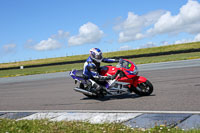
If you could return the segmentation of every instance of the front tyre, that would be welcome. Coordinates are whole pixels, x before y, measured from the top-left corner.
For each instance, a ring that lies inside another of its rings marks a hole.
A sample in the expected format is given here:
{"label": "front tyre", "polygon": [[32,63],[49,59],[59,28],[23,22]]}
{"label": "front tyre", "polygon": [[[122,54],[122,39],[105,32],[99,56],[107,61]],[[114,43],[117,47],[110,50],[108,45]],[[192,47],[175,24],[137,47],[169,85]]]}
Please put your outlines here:
{"label": "front tyre", "polygon": [[134,90],[132,91],[139,95],[142,96],[149,96],[153,91],[153,86],[150,81],[146,80],[148,81],[138,84],[137,88],[133,87],[130,89]]}

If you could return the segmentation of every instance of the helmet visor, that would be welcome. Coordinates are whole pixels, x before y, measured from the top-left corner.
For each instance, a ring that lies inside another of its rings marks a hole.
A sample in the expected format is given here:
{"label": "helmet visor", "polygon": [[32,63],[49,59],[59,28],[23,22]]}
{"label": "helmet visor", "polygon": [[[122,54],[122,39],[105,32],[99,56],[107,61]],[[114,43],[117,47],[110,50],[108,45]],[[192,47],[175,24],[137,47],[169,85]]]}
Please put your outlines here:
{"label": "helmet visor", "polygon": [[95,57],[96,59],[101,60],[102,58],[102,53],[100,53],[97,55],[96,53]]}

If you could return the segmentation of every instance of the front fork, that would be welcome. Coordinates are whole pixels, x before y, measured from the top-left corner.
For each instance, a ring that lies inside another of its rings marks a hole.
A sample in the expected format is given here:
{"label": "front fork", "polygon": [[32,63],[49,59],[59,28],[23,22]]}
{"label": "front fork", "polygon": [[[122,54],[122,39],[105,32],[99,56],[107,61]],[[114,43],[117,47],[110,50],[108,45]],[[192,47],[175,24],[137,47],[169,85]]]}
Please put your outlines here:
{"label": "front fork", "polygon": [[148,80],[144,77],[140,76],[136,76],[133,80],[133,86],[136,87],[138,86],[138,84],[146,82]]}

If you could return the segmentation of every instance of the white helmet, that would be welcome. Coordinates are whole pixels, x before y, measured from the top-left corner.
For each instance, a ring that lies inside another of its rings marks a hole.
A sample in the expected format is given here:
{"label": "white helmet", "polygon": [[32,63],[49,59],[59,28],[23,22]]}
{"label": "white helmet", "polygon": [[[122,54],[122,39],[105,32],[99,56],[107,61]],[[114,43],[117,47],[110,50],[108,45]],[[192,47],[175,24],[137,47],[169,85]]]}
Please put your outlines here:
{"label": "white helmet", "polygon": [[97,62],[101,62],[102,60],[103,59],[101,50],[97,48],[94,48],[90,49],[90,56],[93,60]]}

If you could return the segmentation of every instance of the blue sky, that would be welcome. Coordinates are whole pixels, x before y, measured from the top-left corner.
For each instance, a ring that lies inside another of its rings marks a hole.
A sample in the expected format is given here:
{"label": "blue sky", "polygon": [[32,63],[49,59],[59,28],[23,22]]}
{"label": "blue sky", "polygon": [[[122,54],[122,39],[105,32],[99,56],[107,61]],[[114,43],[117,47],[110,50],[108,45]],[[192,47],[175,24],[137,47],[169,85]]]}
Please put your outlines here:
{"label": "blue sky", "polygon": [[96,47],[100,48],[103,52],[117,51],[121,50],[134,49],[149,47],[182,43],[187,42],[200,41],[200,1],[196,0],[166,0],[168,1],[154,0],[149,1],[147,0],[16,0],[0,0],[0,63],[46,58],[67,56],[83,54],[87,54],[90,48]]}

